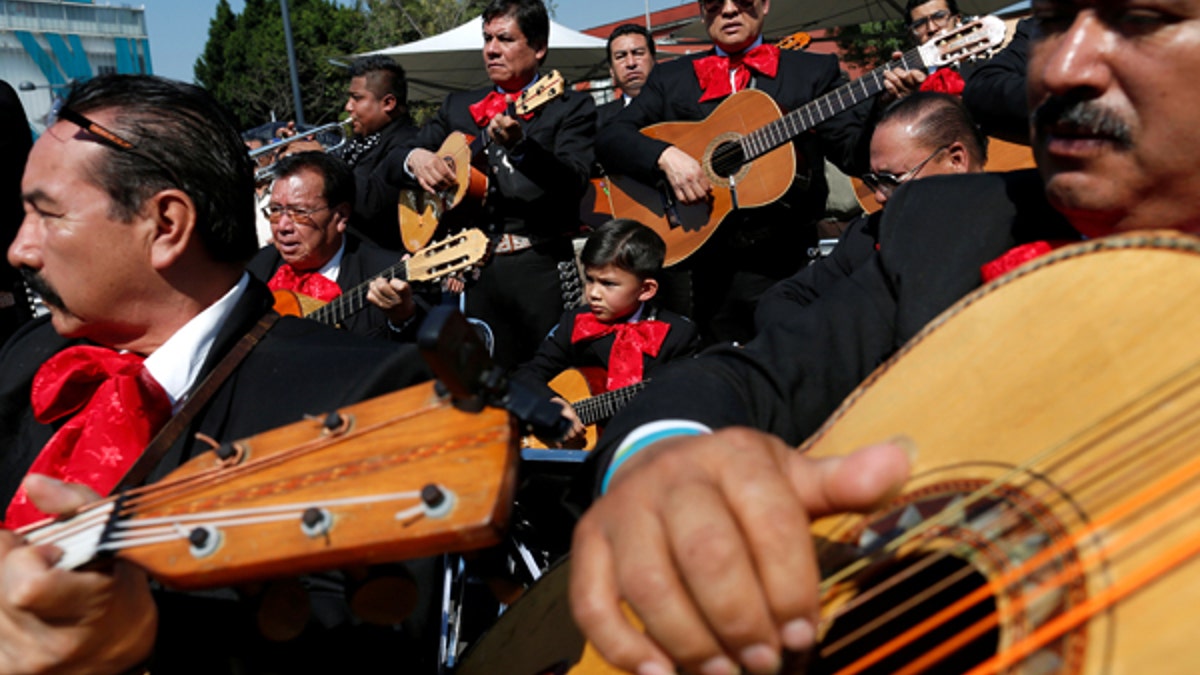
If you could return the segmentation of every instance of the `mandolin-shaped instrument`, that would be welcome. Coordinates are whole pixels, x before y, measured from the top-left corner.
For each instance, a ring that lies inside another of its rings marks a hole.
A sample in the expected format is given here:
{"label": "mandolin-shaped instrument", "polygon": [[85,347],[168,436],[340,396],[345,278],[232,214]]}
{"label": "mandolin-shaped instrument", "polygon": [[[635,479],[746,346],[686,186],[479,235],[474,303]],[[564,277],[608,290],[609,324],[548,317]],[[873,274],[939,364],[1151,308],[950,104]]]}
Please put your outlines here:
{"label": "mandolin-shaped instrument", "polygon": [[73,569],[103,555],[133,562],[170,587],[182,589],[217,587],[344,566],[381,563],[488,546],[498,542],[510,511],[515,480],[517,431],[507,412],[492,408],[474,414],[457,411],[429,382],[241,440],[216,444],[214,451],[197,456],[160,481],[103,500],[66,519],[35,524],[19,531],[30,544],[54,544],[65,551],[59,566]]}
{"label": "mandolin-shaped instrument", "polygon": [[[964,298],[936,319],[861,385],[800,450],[816,456],[839,454],[903,434],[917,449],[911,478],[901,495],[877,513],[824,518],[812,526],[822,571],[819,640],[806,673],[1020,673],[1195,673],[1200,667],[1193,621],[1200,602],[1200,339],[1200,315],[1193,300],[1200,291],[1200,240],[1172,233],[1151,232],[1084,242],[1033,261]],[[564,578],[551,574],[543,592],[536,586],[468,656],[458,675],[501,672],[517,675],[614,673],[569,624]],[[496,640],[533,636],[498,650]],[[542,639],[521,619],[554,637]]]}
{"label": "mandolin-shaped instrument", "polygon": [[[482,156],[483,140],[455,130],[449,134],[435,153],[446,162],[455,175],[455,186],[434,195],[420,188],[400,190],[398,210],[402,241],[407,250],[416,251],[424,247],[431,241],[443,219],[464,204],[481,204],[487,194],[488,180],[485,170],[475,165],[476,158]],[[565,80],[556,69],[533,83],[511,104],[510,115],[527,115],[565,93]]]}

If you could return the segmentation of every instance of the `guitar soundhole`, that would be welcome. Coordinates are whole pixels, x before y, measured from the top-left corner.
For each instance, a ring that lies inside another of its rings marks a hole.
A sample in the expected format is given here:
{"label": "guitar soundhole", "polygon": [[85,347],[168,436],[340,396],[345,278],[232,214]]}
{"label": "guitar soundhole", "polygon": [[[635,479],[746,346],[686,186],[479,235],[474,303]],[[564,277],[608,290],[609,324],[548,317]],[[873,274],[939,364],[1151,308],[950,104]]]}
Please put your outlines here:
{"label": "guitar soundhole", "polygon": [[713,172],[718,176],[726,178],[734,174],[741,168],[745,161],[745,155],[739,142],[727,141],[718,145],[714,150],[711,157],[711,164]]}
{"label": "guitar soundhole", "polygon": [[[901,640],[900,635],[987,584],[985,577],[960,558],[932,554],[899,559],[877,566],[858,578],[859,598],[868,598],[834,621],[807,673],[835,673],[897,641],[904,641],[905,645],[861,672],[880,675],[896,672],[995,612],[997,603],[991,594],[950,621],[912,641]],[[964,673],[998,652],[999,630],[993,626],[922,673]]]}

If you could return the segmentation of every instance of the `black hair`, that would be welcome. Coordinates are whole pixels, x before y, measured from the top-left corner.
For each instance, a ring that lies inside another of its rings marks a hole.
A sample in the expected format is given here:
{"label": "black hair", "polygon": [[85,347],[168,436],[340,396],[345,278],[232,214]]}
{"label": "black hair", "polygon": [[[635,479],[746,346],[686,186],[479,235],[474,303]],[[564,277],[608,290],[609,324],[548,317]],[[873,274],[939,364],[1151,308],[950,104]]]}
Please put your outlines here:
{"label": "black hair", "polygon": [[513,16],[530,46],[535,50],[548,47],[549,37],[549,17],[545,6],[542,0],[491,0],[482,12],[483,23],[485,24],[498,17],[505,16]]}
{"label": "black hair", "polygon": [[940,147],[957,141],[962,142],[975,166],[982,167],[987,160],[987,139],[959,97],[937,92],[917,92],[891,104],[880,116],[876,128],[891,120],[919,123],[915,136],[930,148]]}
{"label": "black hair", "polygon": [[391,94],[396,98],[399,109],[404,109],[407,103],[407,81],[404,69],[391,58],[383,55],[373,55],[354,59],[349,68],[349,77],[365,77],[369,86],[376,97],[382,98],[386,94]]}
{"label": "black hair", "polygon": [[641,25],[632,23],[625,23],[616,27],[608,37],[606,48],[609,61],[611,62],[613,57],[612,48],[613,42],[618,38],[627,35],[635,34],[644,37],[647,46],[651,57],[656,57],[656,47],[654,39],[648,29]]}
{"label": "black hair", "polygon": [[323,197],[330,209],[345,204],[354,205],[356,196],[355,180],[353,172],[345,161],[321,151],[306,151],[285,156],[276,165],[273,172],[277,180],[285,178],[307,169],[314,171],[323,177]]}
{"label": "black hair", "polygon": [[580,254],[581,263],[586,267],[601,267],[610,264],[635,275],[641,280],[657,277],[661,272],[666,252],[665,242],[655,231],[633,219],[617,218],[602,224],[588,237]]}
{"label": "black hair", "polygon": [[63,106],[67,109],[83,115],[97,111],[113,109],[116,113],[108,125],[113,132],[133,144],[134,151],[119,150],[106,145],[102,159],[95,163],[96,184],[112,199],[111,216],[127,222],[137,215],[146,201],[161,190],[176,187],[188,194],[197,209],[196,231],[209,254],[218,262],[246,262],[259,247],[255,229],[253,168],[244,144],[229,113],[208,92],[196,86],[154,76],[114,74],[95,77],[73,86]]}
{"label": "black hair", "polygon": [[[906,23],[912,23],[912,10],[934,0],[908,0],[905,7]],[[957,0],[945,0],[947,8],[952,16],[961,14],[957,4]]]}

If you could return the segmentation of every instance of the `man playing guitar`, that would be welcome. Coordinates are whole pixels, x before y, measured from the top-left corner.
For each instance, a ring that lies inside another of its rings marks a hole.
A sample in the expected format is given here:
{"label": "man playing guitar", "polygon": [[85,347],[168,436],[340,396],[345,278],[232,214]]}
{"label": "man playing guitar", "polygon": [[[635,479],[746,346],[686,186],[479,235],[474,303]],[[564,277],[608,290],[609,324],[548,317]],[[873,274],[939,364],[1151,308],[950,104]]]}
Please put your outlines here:
{"label": "man playing guitar", "polygon": [[[785,111],[798,108],[845,82],[834,57],[782,51],[763,43],[762,30],[771,0],[703,0],[700,8],[716,51],[682,58],[657,67],[638,96],[610,125],[601,130],[596,145],[601,164],[613,174],[624,174],[652,186],[665,177],[676,200],[687,205],[706,200],[712,185],[697,159],[666,142],[649,138],[638,131],[659,122],[702,120],[733,92],[752,87],[770,95]],[[863,172],[870,132],[864,133],[870,105],[859,105],[817,127],[816,135],[805,134],[794,143],[803,159],[791,191],[778,205],[730,216],[731,221],[712,242],[685,263],[693,272],[694,316],[707,340],[746,340],[751,336],[753,307],[758,296],[771,284],[794,273],[802,264],[805,250],[817,241],[811,224],[822,215],[827,191],[821,162],[826,157],[852,175]],[[918,74],[901,70],[887,74],[887,96],[898,97],[913,89]],[[721,262],[708,259],[716,251],[721,251]]]}
{"label": "man playing guitar", "polygon": [[494,259],[482,272],[477,284],[467,289],[466,313],[489,323],[495,335],[495,361],[506,368],[528,359],[563,311],[558,263],[571,260],[572,250],[567,236],[578,221],[578,208],[593,162],[592,139],[595,129],[595,107],[588,96],[569,91],[524,118],[511,112],[509,103],[538,79],[538,70],[547,53],[549,19],[541,0],[493,0],[483,12],[483,56],[492,88],[448,95],[437,115],[424,126],[405,154],[405,172],[422,188],[434,194],[456,184],[455,171],[434,152],[451,132],[458,131],[481,139],[483,157],[475,159],[486,164],[489,182],[488,193],[476,224],[495,239]]}

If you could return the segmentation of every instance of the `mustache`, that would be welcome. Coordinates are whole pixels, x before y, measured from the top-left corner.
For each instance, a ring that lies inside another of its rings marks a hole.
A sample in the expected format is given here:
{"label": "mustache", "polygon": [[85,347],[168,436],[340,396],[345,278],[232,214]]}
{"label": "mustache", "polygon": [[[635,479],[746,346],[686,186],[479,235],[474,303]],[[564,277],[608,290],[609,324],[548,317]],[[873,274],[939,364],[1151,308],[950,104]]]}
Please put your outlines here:
{"label": "mustache", "polygon": [[19,271],[25,283],[31,290],[39,295],[45,304],[66,312],[68,311],[61,297],[48,282],[33,270],[27,267],[21,267]]}
{"label": "mustache", "polygon": [[1051,96],[1037,106],[1031,115],[1032,125],[1036,131],[1042,132],[1049,127],[1065,126],[1089,135],[1096,135],[1110,138],[1124,147],[1130,147],[1132,143],[1132,132],[1130,126],[1116,114],[1094,101]]}

